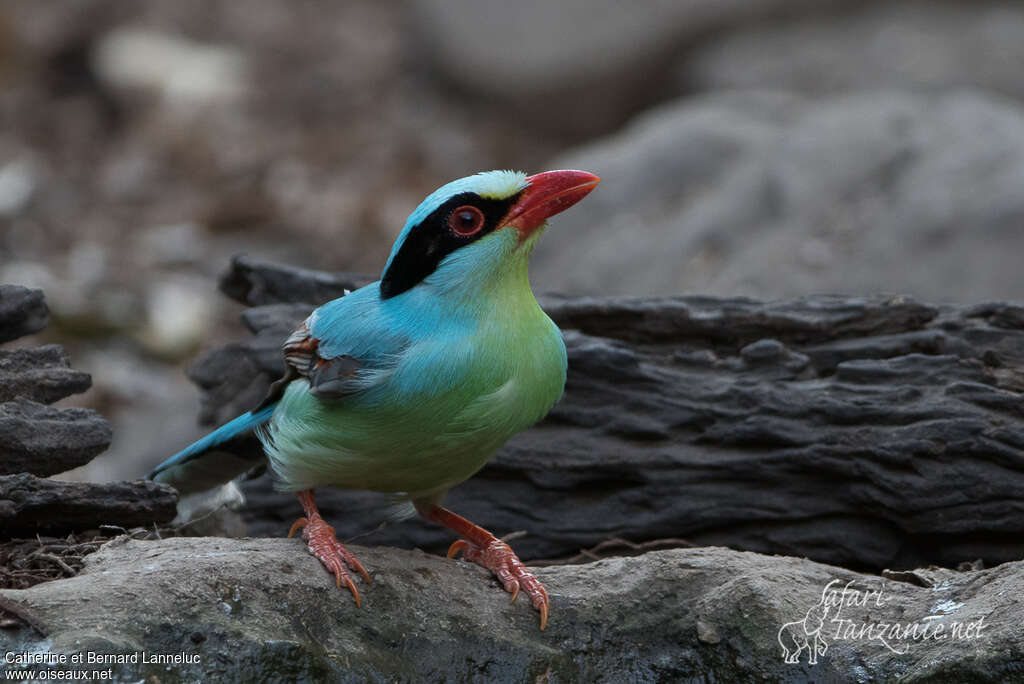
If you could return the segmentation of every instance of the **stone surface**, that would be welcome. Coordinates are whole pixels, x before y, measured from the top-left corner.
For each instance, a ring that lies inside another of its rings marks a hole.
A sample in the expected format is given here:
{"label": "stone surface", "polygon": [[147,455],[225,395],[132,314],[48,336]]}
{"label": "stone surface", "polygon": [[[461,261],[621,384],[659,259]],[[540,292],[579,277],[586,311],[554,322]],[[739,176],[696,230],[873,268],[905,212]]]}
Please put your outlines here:
{"label": "stone surface", "polygon": [[59,345],[47,345],[39,348],[29,349],[0,350],[0,403],[20,398],[48,404],[72,395],[86,391],[91,386],[91,379],[88,373],[72,370],[67,356]]}
{"label": "stone surface", "polygon": [[[115,541],[88,557],[82,575],[0,594],[11,613],[25,615],[40,631],[15,618],[0,635],[6,650],[81,653],[158,655],[185,654],[197,662],[178,665],[132,663],[113,667],[120,682],[151,678],[190,681],[384,681],[593,682],[650,681],[824,681],[1007,682],[1024,668],[1024,630],[1019,619],[1024,581],[1024,563],[1010,563],[980,572],[918,571],[911,582],[885,580],[795,558],[769,557],[715,548],[653,552],[642,556],[537,570],[553,599],[548,630],[540,632],[536,614],[521,597],[514,605],[482,568],[412,551],[353,547],[372,575],[373,585],[360,584],[361,610],[294,540],[174,539],[155,542]],[[937,629],[941,623],[948,638],[889,638],[890,650],[879,640],[836,631],[880,625]],[[785,664],[781,639],[809,638],[825,648],[810,665],[806,648],[796,653],[798,663]],[[798,622],[825,611],[820,633]],[[835,605],[856,596],[867,605]]]}
{"label": "stone surface", "polygon": [[812,93],[891,87],[933,90],[972,87],[1024,100],[1024,85],[1019,77],[1019,66],[1024,60],[1024,9],[1019,4],[979,0],[954,2],[914,1],[851,4],[849,10],[831,13],[795,13],[775,21],[736,27],[690,52],[680,63],[681,86],[689,92],[723,89],[776,87]]}
{"label": "stone surface", "polygon": [[0,404],[0,474],[28,472],[44,477],[57,474],[87,463],[107,448],[112,438],[112,432],[108,422],[99,414],[89,409],[48,407],[29,400],[16,400]]}
{"label": "stone surface", "polygon": [[0,344],[27,335],[37,332],[45,327],[48,321],[49,314],[43,295],[41,291],[14,285],[0,285]]}
{"label": "stone surface", "polygon": [[604,130],[657,98],[665,96],[672,63],[706,35],[782,13],[794,13],[802,9],[841,6],[845,1],[811,2],[804,0],[647,0],[626,4],[605,0],[574,0],[552,4],[537,0],[525,0],[513,4],[494,0],[425,0],[414,5],[412,24],[424,55],[442,75],[469,92],[530,116],[537,125],[584,134]]}
{"label": "stone surface", "polygon": [[[499,534],[526,531],[514,544],[524,558],[561,558],[615,536],[638,542],[669,537],[771,553],[786,553],[857,568],[910,567],[932,563],[951,565],[981,557],[991,564],[1024,557],[1024,502],[1024,306],[997,302],[968,308],[927,305],[908,298],[823,296],[776,302],[708,297],[598,298],[544,297],[541,303],[565,332],[570,361],[566,395],[543,423],[511,440],[491,464],[449,494],[450,507]],[[277,295],[266,295],[274,304],[249,310],[245,319],[256,334],[250,341],[216,349],[191,369],[205,396],[203,419],[220,424],[255,406],[280,368],[279,345],[314,304],[284,304]],[[377,527],[383,517],[379,495],[323,489],[317,495],[321,509],[343,538],[442,551],[452,539],[447,532],[417,520]],[[250,534],[282,535],[300,511],[296,502],[265,477],[243,483]],[[251,266],[263,282],[274,282],[286,268]],[[329,292],[330,275],[317,274],[318,287]]]}
{"label": "stone surface", "polygon": [[128,528],[169,522],[176,514],[177,493],[169,487],[148,481],[97,483],[67,482],[38,478],[26,473],[15,475],[0,475],[0,537],[30,536],[37,533],[58,534],[99,528],[102,524]]}
{"label": "stone surface", "polygon": [[1016,297],[1024,290],[1024,272],[1018,266],[1024,243],[1024,114],[1018,104],[973,92],[929,94],[875,90],[813,100],[779,92],[746,91],[685,99],[644,114],[620,133],[552,160],[550,167],[585,168],[603,177],[601,186],[573,210],[557,217],[533,256],[532,277],[537,288],[575,294],[662,294],[685,293],[779,297],[825,292],[858,294],[893,292],[941,301],[971,302]]}

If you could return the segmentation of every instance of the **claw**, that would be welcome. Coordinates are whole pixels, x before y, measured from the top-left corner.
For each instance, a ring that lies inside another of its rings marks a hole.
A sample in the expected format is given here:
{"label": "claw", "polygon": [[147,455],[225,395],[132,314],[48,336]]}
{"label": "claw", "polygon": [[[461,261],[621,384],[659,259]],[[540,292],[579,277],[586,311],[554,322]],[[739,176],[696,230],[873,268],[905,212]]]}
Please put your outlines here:
{"label": "claw", "polygon": [[362,577],[367,584],[372,584],[371,578],[368,572],[364,567],[355,557],[350,554],[351,562],[345,561],[352,567],[354,564],[354,570],[360,573]]}
{"label": "claw", "polygon": [[515,601],[521,591],[529,597],[533,607],[540,612],[542,630],[546,628],[550,606],[550,599],[541,582],[520,560],[508,545],[484,529],[442,507],[434,505],[419,506],[420,513],[429,520],[443,525],[456,532],[461,537],[448,548],[447,557],[452,558],[462,551],[465,560],[479,564],[492,572],[505,590],[511,594],[511,602]]}
{"label": "claw", "polygon": [[288,535],[289,539],[300,529],[309,551],[313,555],[320,561],[327,571],[334,575],[337,588],[341,588],[343,582],[353,596],[357,606],[361,608],[361,597],[348,571],[358,572],[367,582],[371,582],[369,574],[356,557],[337,540],[334,529],[325,522],[316,509],[311,489],[297,494],[306,512],[306,517],[301,517],[293,523]]}
{"label": "claw", "polygon": [[[357,608],[361,608],[361,601],[359,593],[351,577],[345,575],[345,581],[357,604]],[[338,579],[338,586],[340,589],[340,575],[337,575]]]}
{"label": "claw", "polygon": [[450,559],[455,557],[460,551],[464,551],[470,547],[469,542],[460,539],[452,543],[447,553],[447,558]]}
{"label": "claw", "polygon": [[293,523],[287,535],[287,538],[292,538],[296,532],[304,528],[309,524],[309,520],[304,517],[300,517]]}
{"label": "claw", "polygon": [[368,584],[372,583],[371,579],[368,572],[355,556],[339,543],[337,543],[337,551],[346,566],[350,569],[359,573]]}

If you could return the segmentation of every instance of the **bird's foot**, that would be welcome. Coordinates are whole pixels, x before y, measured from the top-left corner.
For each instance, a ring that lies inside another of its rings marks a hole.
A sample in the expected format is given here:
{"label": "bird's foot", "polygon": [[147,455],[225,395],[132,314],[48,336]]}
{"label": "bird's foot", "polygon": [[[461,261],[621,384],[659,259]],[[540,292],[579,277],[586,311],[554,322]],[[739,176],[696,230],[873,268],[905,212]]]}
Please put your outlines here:
{"label": "bird's foot", "polygon": [[466,519],[442,507],[430,502],[417,503],[417,510],[427,519],[449,528],[462,537],[450,547],[447,555],[450,559],[462,550],[466,559],[475,562],[492,571],[515,601],[520,591],[525,592],[541,616],[541,630],[545,629],[550,607],[550,599],[543,585],[529,569],[525,567],[509,546],[491,533]]}
{"label": "bird's foot", "polygon": [[[335,576],[338,588],[345,583],[355,599],[358,608],[361,604],[360,595],[348,570],[359,573],[367,583],[371,582],[369,574],[359,560],[337,540],[334,529],[323,520],[313,504],[307,505],[302,492],[299,497],[306,509],[307,517],[298,518],[289,530],[288,537],[292,537],[298,529],[302,529],[302,538],[306,541],[309,552],[320,560],[324,567]],[[312,501],[311,491],[308,499]]]}
{"label": "bird's foot", "polygon": [[453,543],[447,552],[447,557],[452,558],[461,550],[465,559],[478,564],[490,570],[502,584],[505,590],[512,594],[511,602],[515,601],[521,590],[529,597],[534,608],[541,613],[541,630],[545,630],[550,604],[549,597],[543,585],[531,571],[525,566],[506,543],[495,538],[484,549],[466,540],[459,540]]}

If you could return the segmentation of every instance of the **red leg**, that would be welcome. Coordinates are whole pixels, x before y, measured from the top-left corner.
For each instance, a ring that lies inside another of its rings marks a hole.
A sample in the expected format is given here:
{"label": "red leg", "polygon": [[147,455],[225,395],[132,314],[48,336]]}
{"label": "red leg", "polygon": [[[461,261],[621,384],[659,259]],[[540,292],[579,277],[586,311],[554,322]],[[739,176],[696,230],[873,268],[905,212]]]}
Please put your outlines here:
{"label": "red leg", "polygon": [[417,508],[426,519],[449,528],[464,538],[452,543],[447,555],[451,559],[461,550],[466,559],[479,564],[493,572],[506,590],[512,594],[513,602],[521,589],[530,597],[533,606],[541,613],[541,630],[545,629],[549,610],[550,600],[544,587],[531,571],[524,566],[508,545],[489,532],[466,519],[440,506],[432,505]]}
{"label": "red leg", "polygon": [[307,516],[296,520],[288,534],[289,539],[298,529],[302,529],[302,537],[307,543],[309,552],[320,560],[327,570],[335,575],[338,588],[344,582],[352,593],[358,606],[360,605],[360,597],[355,585],[346,568],[359,572],[368,584],[371,577],[355,556],[337,541],[334,529],[325,522],[318,512],[315,502],[313,490],[297,491],[297,496]]}

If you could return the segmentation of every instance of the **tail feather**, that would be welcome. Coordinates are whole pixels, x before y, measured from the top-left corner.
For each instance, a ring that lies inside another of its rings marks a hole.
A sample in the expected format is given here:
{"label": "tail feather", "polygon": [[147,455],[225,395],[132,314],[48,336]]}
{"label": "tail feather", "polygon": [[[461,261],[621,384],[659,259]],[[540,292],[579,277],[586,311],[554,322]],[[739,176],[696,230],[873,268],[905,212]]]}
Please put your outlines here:
{"label": "tail feather", "polygon": [[260,463],[263,457],[260,451],[238,448],[238,442],[250,436],[253,429],[269,421],[276,407],[276,402],[256,411],[246,413],[218,428],[157,466],[149,475],[149,479],[172,485],[182,494],[202,491],[227,482]]}

